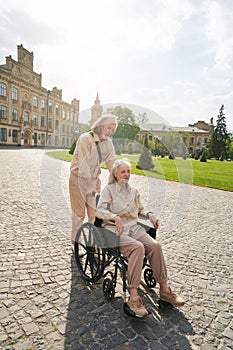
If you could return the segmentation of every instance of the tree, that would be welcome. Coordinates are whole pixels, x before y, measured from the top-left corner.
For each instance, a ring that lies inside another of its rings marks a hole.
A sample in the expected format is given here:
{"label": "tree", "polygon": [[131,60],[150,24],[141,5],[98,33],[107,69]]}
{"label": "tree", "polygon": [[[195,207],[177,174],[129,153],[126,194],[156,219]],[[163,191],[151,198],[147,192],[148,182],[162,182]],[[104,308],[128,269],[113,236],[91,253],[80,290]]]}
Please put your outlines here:
{"label": "tree", "polygon": [[200,161],[203,162],[207,162],[207,151],[204,147],[202,150],[202,152],[200,157]]}
{"label": "tree", "polygon": [[228,136],[226,143],[226,158],[229,160],[233,160],[233,134],[229,133]]}
{"label": "tree", "polygon": [[222,105],[219,111],[219,116],[218,114],[216,124],[210,143],[210,154],[216,158],[216,159],[220,159],[223,160],[226,156],[226,142],[228,138],[228,134],[227,132],[225,116],[224,111],[224,105]]}
{"label": "tree", "polygon": [[141,125],[146,124],[149,120],[149,118],[146,112],[142,112],[144,113],[139,113],[136,117],[136,119],[137,123]]}
{"label": "tree", "polygon": [[136,118],[133,112],[133,111],[126,107],[118,106],[114,107],[112,107],[107,109],[107,113],[110,113],[116,116],[117,116],[118,123],[120,124],[137,125],[135,119]]}
{"label": "tree", "polygon": [[126,107],[116,106],[117,107],[108,108],[106,113],[110,113],[116,116],[117,116],[118,126],[116,131],[113,137],[113,139],[123,139],[134,140],[140,129],[138,125],[136,124],[135,120],[135,116],[133,112],[133,111]]}
{"label": "tree", "polygon": [[152,161],[152,158],[150,150],[148,148],[148,136],[146,135],[144,140],[144,144],[141,149],[141,151],[138,162],[136,166],[136,168],[144,170],[149,170],[155,167]]}
{"label": "tree", "polygon": [[124,124],[122,123],[118,123],[118,126],[116,131],[113,136],[113,139],[122,139],[135,140],[135,136],[137,135],[140,130],[139,126],[135,125]]}

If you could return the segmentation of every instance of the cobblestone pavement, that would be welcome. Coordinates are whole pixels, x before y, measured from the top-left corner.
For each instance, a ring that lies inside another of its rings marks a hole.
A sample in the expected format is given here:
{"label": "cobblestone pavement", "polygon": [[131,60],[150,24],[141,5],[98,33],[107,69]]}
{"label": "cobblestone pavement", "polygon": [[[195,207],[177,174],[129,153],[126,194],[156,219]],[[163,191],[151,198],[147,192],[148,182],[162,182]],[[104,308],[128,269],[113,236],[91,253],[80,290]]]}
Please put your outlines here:
{"label": "cobblestone pavement", "polygon": [[[185,298],[186,304],[181,309],[160,310],[157,304],[159,288],[149,291],[142,284],[141,291],[146,305],[152,312],[146,319],[140,320],[128,317],[123,312],[120,293],[112,302],[106,302],[102,292],[102,281],[93,285],[88,285],[80,278],[70,244],[70,210],[68,192],[69,163],[59,161],[45,155],[44,150],[18,149],[16,150],[0,150],[1,204],[0,211],[0,238],[1,254],[0,277],[0,348],[4,350],[85,349],[95,350],[102,349],[132,350],[139,349],[174,350],[193,349],[210,350],[217,349],[222,350],[233,349],[233,323],[232,319],[233,303],[232,217],[233,193],[136,176],[132,176],[132,182],[139,187],[145,206],[152,208],[161,220],[157,238],[162,244],[167,263],[171,287]],[[102,179],[106,184],[107,173],[103,170]]]}

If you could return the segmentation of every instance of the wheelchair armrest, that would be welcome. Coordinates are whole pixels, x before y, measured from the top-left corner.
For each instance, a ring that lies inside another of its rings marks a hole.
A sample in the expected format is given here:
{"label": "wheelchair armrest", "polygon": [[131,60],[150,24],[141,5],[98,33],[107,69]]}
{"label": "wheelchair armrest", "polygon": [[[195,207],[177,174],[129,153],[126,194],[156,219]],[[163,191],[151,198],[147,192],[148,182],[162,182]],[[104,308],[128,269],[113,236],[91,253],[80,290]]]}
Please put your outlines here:
{"label": "wheelchair armrest", "polygon": [[144,227],[146,231],[152,238],[156,239],[156,229],[153,227],[145,224],[141,222],[137,222],[137,224],[143,227],[143,229]]}
{"label": "wheelchair armrest", "polygon": [[95,219],[94,226],[98,227],[102,227],[103,220],[97,217],[95,217]]}

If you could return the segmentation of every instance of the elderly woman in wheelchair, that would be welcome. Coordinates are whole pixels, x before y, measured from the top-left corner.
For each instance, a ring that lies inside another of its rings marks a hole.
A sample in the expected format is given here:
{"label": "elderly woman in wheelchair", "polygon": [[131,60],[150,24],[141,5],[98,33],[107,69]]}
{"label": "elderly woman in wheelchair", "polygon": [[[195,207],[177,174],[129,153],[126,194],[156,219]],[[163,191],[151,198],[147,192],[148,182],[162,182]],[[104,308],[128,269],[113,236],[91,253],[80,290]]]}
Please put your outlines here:
{"label": "elderly woman in wheelchair", "polygon": [[115,161],[111,169],[108,184],[103,190],[100,196],[96,211],[96,216],[103,220],[104,228],[114,232],[119,236],[119,244],[122,255],[128,259],[128,276],[127,280],[130,296],[127,305],[128,307],[136,317],[143,317],[148,315],[148,311],[144,306],[138,292],[144,260],[145,256],[149,263],[154,277],[160,287],[160,300],[167,302],[177,307],[184,305],[184,301],[181,297],[174,293],[168,285],[167,271],[162,249],[159,243],[148,234],[143,226],[138,224],[138,218],[149,219],[154,228],[158,229],[158,221],[152,212],[147,213],[143,213],[143,205],[141,204],[139,191],[129,184],[130,174],[130,164],[128,160],[124,159],[120,159]]}
{"label": "elderly woman in wheelchair", "polygon": [[[143,213],[143,207],[138,190],[129,184],[130,174],[130,164],[128,160],[124,159],[119,159],[114,162],[110,172],[108,185],[104,188],[101,195],[97,195],[98,202],[96,212],[96,217],[95,224],[87,222],[82,225],[76,234],[75,245],[75,256],[78,268],[82,277],[88,282],[95,283],[103,276],[103,292],[106,299],[110,300],[114,297],[117,280],[118,271],[120,271],[123,283],[124,301],[124,312],[130,316],[141,317],[147,316],[149,312],[144,306],[138,292],[139,285],[141,280],[142,269],[144,269],[144,279],[148,287],[153,288],[158,281],[160,288],[160,295],[159,306],[167,308],[173,306],[178,307],[184,305],[184,301],[181,297],[174,293],[168,285],[167,270],[161,246],[155,239],[158,226],[158,221],[152,212],[147,213]],[[149,219],[153,227],[142,224],[139,219]],[[128,286],[130,296],[126,302],[126,292]],[[107,269],[110,265],[112,269]]]}

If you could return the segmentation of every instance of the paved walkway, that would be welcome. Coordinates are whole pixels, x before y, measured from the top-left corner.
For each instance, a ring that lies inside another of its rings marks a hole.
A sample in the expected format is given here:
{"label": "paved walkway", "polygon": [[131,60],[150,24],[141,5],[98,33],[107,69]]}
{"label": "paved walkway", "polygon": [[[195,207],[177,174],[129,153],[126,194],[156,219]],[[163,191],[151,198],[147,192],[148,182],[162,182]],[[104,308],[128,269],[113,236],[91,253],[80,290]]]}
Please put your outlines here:
{"label": "paved walkway", "polygon": [[[187,303],[181,310],[159,310],[157,305],[158,295],[158,288],[147,292],[142,285],[141,291],[146,305],[153,313],[143,320],[129,318],[123,312],[121,298],[117,297],[110,303],[106,302],[103,296],[101,283],[87,285],[79,276],[70,244],[70,210],[68,192],[69,163],[62,162],[49,157],[41,150],[17,149],[19,150],[0,150],[1,205],[0,210],[0,242],[1,254],[0,277],[0,348],[4,350],[64,349],[81,350],[115,349],[120,350],[160,350],[164,349],[175,350],[195,349],[208,350],[218,349],[225,350],[233,349],[233,296],[232,223],[233,193],[132,176],[133,183],[140,188],[145,205],[156,212],[160,219],[160,227],[158,231],[158,239],[162,244],[167,262],[171,286],[184,297]],[[107,172],[103,172],[103,183],[106,183]]]}

